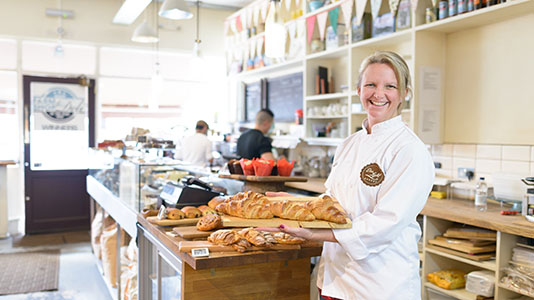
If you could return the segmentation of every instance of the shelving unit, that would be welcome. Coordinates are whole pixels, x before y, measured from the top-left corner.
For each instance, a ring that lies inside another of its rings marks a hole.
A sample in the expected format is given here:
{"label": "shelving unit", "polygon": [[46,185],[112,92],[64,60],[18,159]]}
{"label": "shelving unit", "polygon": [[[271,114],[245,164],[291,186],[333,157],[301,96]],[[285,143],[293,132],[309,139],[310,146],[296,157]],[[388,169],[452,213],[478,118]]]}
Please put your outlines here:
{"label": "shelving unit", "polygon": [[[475,135],[482,130],[450,121],[446,123],[446,119],[454,117],[464,120],[462,104],[471,103],[476,99],[481,102],[489,101],[493,103],[499,102],[502,97],[496,92],[491,93],[486,91],[488,86],[497,86],[502,80],[503,75],[498,72],[480,72],[476,77],[460,70],[474,62],[476,68],[481,70],[493,65],[503,65],[511,69],[510,73],[522,73],[520,64],[512,65],[506,62],[505,55],[509,57],[516,55],[527,57],[527,50],[523,48],[501,49],[493,55],[491,49],[497,41],[493,40],[491,34],[481,33],[473,38],[465,38],[474,30],[483,31],[495,28],[499,30],[509,30],[512,37],[516,31],[521,31],[522,36],[532,36],[534,32],[533,22],[526,19],[515,23],[515,19],[534,13],[534,0],[514,0],[425,24],[425,8],[431,5],[429,0],[419,2],[411,17],[412,24],[410,28],[387,35],[368,39],[312,54],[310,45],[305,42],[305,55],[292,61],[301,61],[304,78],[304,124],[307,139],[315,136],[311,126],[320,121],[316,116],[307,114],[307,107],[319,105],[311,103],[321,100],[323,104],[343,100],[348,107],[346,135],[354,133],[360,126],[366,115],[360,112],[352,113],[349,105],[360,102],[356,90],[360,64],[363,59],[377,50],[388,50],[397,52],[406,60],[412,73],[413,99],[402,112],[403,121],[408,124],[425,143],[430,144],[455,141],[460,142],[496,143],[499,135],[488,133],[498,126],[494,119],[485,117],[484,114],[471,116],[470,122],[481,123],[480,128],[490,128],[486,134]],[[335,93],[316,95],[315,90],[315,77],[318,66],[327,67],[335,82]],[[436,94],[425,94],[423,82],[425,69],[430,67],[439,71]],[[289,22],[305,22],[306,18],[329,10],[340,5],[342,1],[338,1]],[[282,70],[275,65],[237,75],[243,79],[250,75],[269,74],[270,68]],[[484,51],[478,60],[469,50]],[[526,138],[515,137],[513,144],[522,144]],[[306,11],[306,1],[301,1],[301,9]],[[341,92],[340,85],[345,85],[348,89]],[[350,29],[348,40],[352,42],[352,33]],[[312,38],[317,38],[318,34],[316,29]],[[472,141],[466,138],[470,133]],[[476,81],[481,79],[486,85]],[[467,42],[470,46],[461,46]],[[461,35],[465,40],[457,38]]]}

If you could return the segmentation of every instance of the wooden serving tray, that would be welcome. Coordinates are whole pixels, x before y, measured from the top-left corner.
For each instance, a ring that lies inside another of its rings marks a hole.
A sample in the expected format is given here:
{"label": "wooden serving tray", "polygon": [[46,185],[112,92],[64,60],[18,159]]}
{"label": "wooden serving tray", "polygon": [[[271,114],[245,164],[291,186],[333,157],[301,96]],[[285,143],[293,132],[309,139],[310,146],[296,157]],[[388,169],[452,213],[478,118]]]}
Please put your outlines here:
{"label": "wooden serving tray", "polygon": [[196,226],[183,226],[179,227],[176,227],[172,230],[176,233],[181,237],[185,239],[200,238],[208,237],[213,231],[201,231],[196,228]]}
{"label": "wooden serving tray", "polygon": [[496,250],[496,244],[480,246],[475,246],[472,242],[465,240],[451,239],[440,237],[436,237],[435,239],[427,241],[430,244],[458,251],[469,254],[476,254],[481,253],[492,252]]}
{"label": "wooden serving tray", "polygon": [[256,176],[233,174],[219,174],[220,179],[221,178],[227,178],[245,181],[256,182],[306,182],[308,178],[304,177],[284,176]]}
{"label": "wooden serving tray", "polygon": [[465,258],[476,261],[481,261],[490,260],[494,258],[495,257],[495,253],[470,254],[468,254],[458,251],[447,248],[442,247],[429,244],[425,247],[436,250],[446,253],[451,254]]}
{"label": "wooden serving tray", "polygon": [[[193,249],[200,248],[208,248],[210,252],[237,252],[232,246],[225,246],[213,244],[207,241],[180,241],[179,244],[179,252],[189,252]],[[263,250],[297,250],[301,249],[300,245],[275,244],[271,247],[261,247],[253,246],[247,249],[250,251]]]}
{"label": "wooden serving tray", "polygon": [[189,225],[196,225],[196,224],[200,218],[188,218],[177,220],[171,220],[167,219],[161,220],[159,219],[155,216],[151,217],[146,217],[147,221],[153,224],[163,226],[168,226]]}
{"label": "wooden serving tray", "polygon": [[339,224],[331,222],[321,220],[309,221],[302,221],[282,219],[277,217],[269,219],[246,219],[233,216],[224,215],[222,217],[223,227],[278,227],[282,224],[292,227],[313,228],[331,228],[335,229],[346,228],[352,228],[352,223],[350,219],[346,217],[347,223],[345,224]]}

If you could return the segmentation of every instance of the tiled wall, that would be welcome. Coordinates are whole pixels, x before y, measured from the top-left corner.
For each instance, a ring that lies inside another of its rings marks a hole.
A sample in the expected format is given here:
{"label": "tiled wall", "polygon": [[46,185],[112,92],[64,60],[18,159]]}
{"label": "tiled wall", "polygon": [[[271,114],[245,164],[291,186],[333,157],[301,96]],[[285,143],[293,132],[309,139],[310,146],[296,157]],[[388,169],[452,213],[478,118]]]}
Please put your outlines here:
{"label": "tiled wall", "polygon": [[430,146],[434,162],[441,162],[441,169],[436,169],[436,175],[444,177],[454,178],[458,178],[458,168],[475,168],[475,177],[486,177],[489,182],[492,182],[492,173],[508,173],[519,174],[523,176],[530,176],[534,175],[534,146],[487,145],[483,144],[443,144]]}

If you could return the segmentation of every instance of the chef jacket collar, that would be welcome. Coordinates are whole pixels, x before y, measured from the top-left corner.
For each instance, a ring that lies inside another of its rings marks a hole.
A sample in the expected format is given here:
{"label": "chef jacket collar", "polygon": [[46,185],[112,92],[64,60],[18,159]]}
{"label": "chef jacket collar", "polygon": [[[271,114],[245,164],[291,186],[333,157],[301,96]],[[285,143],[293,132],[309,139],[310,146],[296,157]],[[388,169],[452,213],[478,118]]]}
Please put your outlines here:
{"label": "chef jacket collar", "polygon": [[364,128],[366,136],[367,135],[375,135],[384,133],[404,125],[404,124],[400,115],[397,116],[390,119],[374,125],[371,129],[371,134],[368,133],[366,129],[368,125],[368,120],[367,118],[363,121],[362,126]]}

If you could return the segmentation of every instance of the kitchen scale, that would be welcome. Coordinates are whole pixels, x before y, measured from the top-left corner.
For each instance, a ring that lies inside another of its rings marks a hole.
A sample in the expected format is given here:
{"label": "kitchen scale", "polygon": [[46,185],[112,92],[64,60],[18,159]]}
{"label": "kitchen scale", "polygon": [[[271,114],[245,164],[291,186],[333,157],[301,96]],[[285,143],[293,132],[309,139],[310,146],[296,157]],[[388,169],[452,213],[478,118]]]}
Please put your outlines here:
{"label": "kitchen scale", "polygon": [[201,205],[206,205],[213,197],[220,196],[224,196],[224,194],[219,192],[214,191],[210,185],[194,177],[189,176],[183,178],[179,181],[175,182],[169,181],[163,188],[158,198],[158,207],[163,206],[171,208],[181,208],[185,206],[193,206],[197,207]]}

